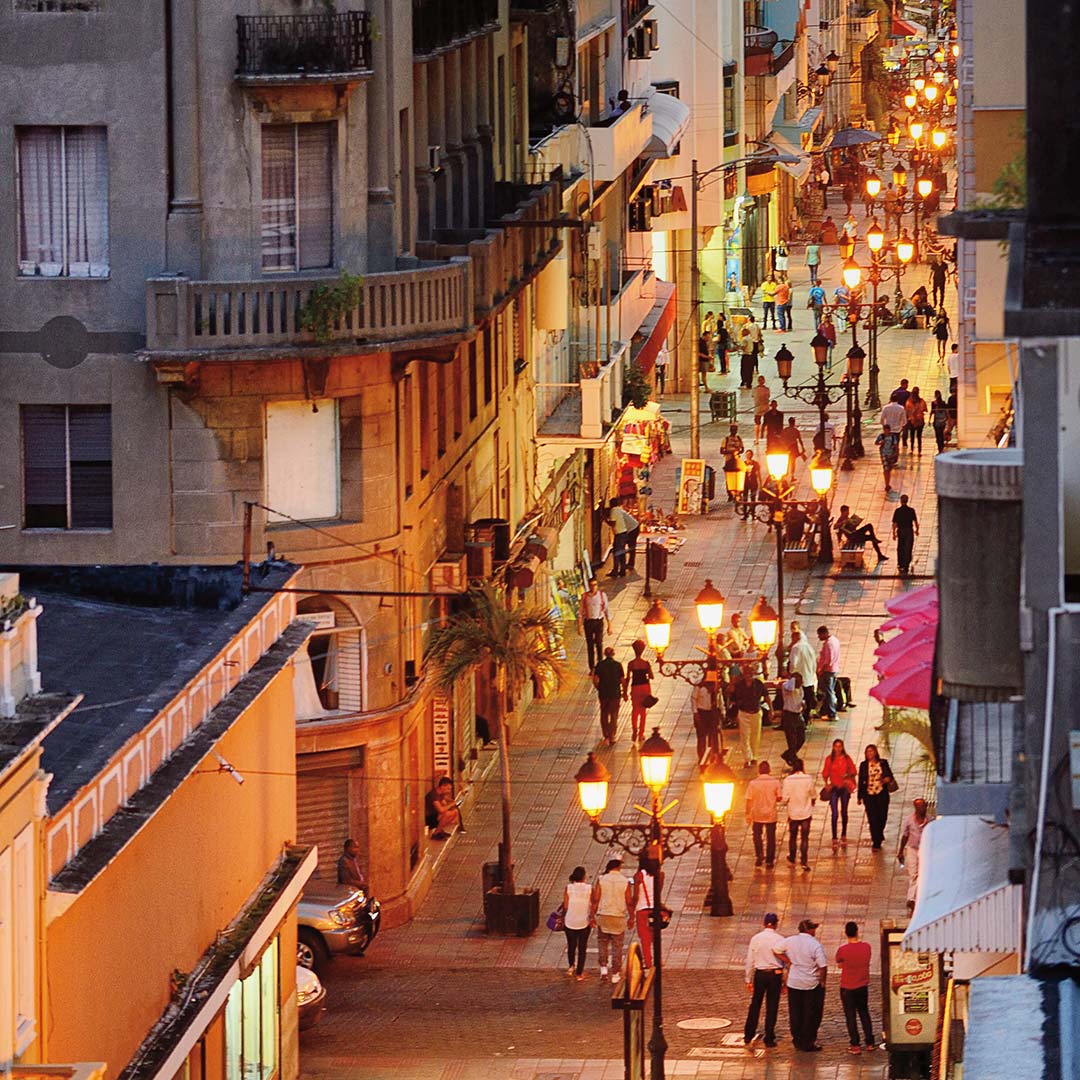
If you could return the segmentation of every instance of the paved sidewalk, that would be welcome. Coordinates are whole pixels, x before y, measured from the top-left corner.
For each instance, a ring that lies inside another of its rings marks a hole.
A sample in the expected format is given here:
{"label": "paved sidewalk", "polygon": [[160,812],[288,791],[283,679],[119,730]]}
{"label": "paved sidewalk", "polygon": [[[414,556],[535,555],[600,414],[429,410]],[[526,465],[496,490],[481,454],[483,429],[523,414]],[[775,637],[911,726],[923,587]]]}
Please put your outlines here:
{"label": "paved sidewalk", "polygon": [[[499,831],[499,785],[492,780],[481,790],[466,833],[451,840],[424,908],[409,925],[383,932],[367,959],[340,963],[328,976],[332,1016],[302,1043],[305,1076],[481,1078],[485,1080],[599,1080],[622,1075],[620,1021],[597,986],[595,934],[589,947],[590,982],[570,985],[560,973],[565,964],[565,938],[543,928],[528,939],[487,938],[482,929],[481,865],[495,858]],[[709,853],[695,850],[665,864],[665,898],[677,913],[663,943],[669,1076],[883,1077],[884,1056],[850,1057],[832,976],[820,1055],[796,1054],[787,1042],[763,1059],[724,1045],[724,1036],[741,1031],[746,1003],[741,970],[748,938],[760,928],[763,911],[778,911],[784,933],[806,915],[822,923],[819,935],[831,959],[849,917],[863,925],[878,967],[878,920],[905,914],[906,877],[894,857],[901,819],[925,784],[924,774],[903,772],[917,754],[911,739],[902,738],[887,752],[902,787],[893,800],[884,852],[872,853],[863,813],[852,799],[848,846],[832,853],[826,809],[818,806],[811,835],[810,874],[794,869],[782,858],[774,871],[756,870],[740,782],[728,824],[734,918],[713,919],[702,910],[709,879]],[[612,852],[595,843],[578,803],[573,773],[593,749],[613,773],[607,820],[644,821],[633,805],[647,801],[623,706],[617,745],[601,747],[595,693],[587,677],[584,644],[571,629],[568,636],[570,675],[555,698],[532,705],[512,745],[514,852],[519,885],[540,889],[542,919],[559,903],[569,872],[580,863],[594,879]],[[813,723],[803,755],[816,774],[833,737],[843,737],[856,761],[881,720],[881,708],[867,694],[874,681],[872,632],[886,616],[884,600],[931,575],[936,536],[932,432],[921,456],[903,453],[892,496],[886,499],[873,441],[877,417],[865,416],[866,456],[851,473],[838,472],[834,507],[847,502],[887,539],[899,493],[908,493],[921,518],[912,578],[897,577],[894,543],[884,540],[889,560],[878,564],[868,552],[866,573],[842,573],[826,568],[786,573],[784,623],[796,617],[810,633],[823,622],[838,632],[857,705],[834,723]],[[775,604],[775,545],[766,526],[739,520],[721,498],[708,516],[686,519],[686,544],[671,560],[668,580],[656,590],[675,617],[669,658],[690,657],[704,642],[691,601],[707,576],[726,595],[725,615],[748,610],[760,592]],[[707,821],[696,766],[688,683],[659,677],[653,685],[660,702],[649,716],[676,749],[667,800],[681,800],[668,821]],[[928,397],[948,384],[927,332],[889,330],[878,337],[883,398],[904,375]],[[812,407],[780,398],[772,355],[783,340],[796,355],[793,384],[813,375],[805,269],[794,251],[795,333],[767,333],[764,372],[784,411],[796,416],[808,447],[818,418]],[[625,662],[647,608],[641,575],[602,583],[613,603],[615,652]],[[654,504],[670,509],[674,501],[676,465],[689,451],[689,403],[685,396],[665,399],[664,412],[673,425],[673,453],[653,471]],[[717,468],[727,423],[708,424],[707,396],[703,394],[702,454]],[[763,735],[762,751],[780,774],[783,736],[772,729]],[[681,1033],[678,1021],[705,1017],[730,1019],[731,1027]],[[750,394],[740,394],[740,430],[751,445]],[[822,276],[831,290],[837,282],[838,259],[829,257]],[[710,388],[737,386],[737,376],[713,377]],[[367,1034],[392,1019],[391,1040]],[[871,1012],[881,1018],[877,979],[871,989]],[[904,283],[909,293],[923,275],[911,272]],[[781,1033],[787,1035],[787,1005],[781,1005]]]}

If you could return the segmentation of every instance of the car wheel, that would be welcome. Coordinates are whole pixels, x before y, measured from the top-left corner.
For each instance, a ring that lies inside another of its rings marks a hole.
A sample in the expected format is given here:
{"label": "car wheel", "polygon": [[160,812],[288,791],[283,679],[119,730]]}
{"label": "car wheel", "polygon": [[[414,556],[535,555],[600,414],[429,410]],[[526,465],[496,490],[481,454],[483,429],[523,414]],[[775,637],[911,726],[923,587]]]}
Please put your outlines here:
{"label": "car wheel", "polygon": [[298,931],[297,963],[301,966],[317,972],[321,971],[329,957],[329,952],[320,934],[307,927],[300,927]]}

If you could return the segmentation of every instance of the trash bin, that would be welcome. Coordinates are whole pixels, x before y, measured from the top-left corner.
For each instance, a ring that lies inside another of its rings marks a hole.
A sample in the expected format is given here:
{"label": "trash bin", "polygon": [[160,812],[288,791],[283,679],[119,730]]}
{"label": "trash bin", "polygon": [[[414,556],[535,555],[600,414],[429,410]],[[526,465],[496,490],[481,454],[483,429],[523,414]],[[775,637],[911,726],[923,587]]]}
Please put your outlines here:
{"label": "trash bin", "polygon": [[710,398],[710,409],[712,421],[728,420],[734,422],[736,418],[737,406],[737,394],[730,391],[715,391]]}
{"label": "trash bin", "polygon": [[482,876],[483,894],[485,895],[493,889],[501,887],[502,879],[500,863],[496,861],[485,862],[482,866]]}

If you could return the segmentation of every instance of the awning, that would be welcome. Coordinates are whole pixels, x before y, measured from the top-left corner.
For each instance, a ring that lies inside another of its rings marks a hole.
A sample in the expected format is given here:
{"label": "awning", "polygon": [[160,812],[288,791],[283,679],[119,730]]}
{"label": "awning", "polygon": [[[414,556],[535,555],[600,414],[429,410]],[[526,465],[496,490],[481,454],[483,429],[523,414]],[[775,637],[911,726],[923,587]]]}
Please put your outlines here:
{"label": "awning", "polygon": [[936,609],[938,602],[938,590],[936,585],[929,585],[903,592],[885,601],[884,606],[891,615],[901,615],[908,612],[932,607]]}
{"label": "awning", "polygon": [[636,353],[631,348],[631,358],[646,375],[653,368],[658,351],[670,332],[675,320],[677,303],[675,284],[657,280],[655,284],[656,292],[656,301],[641,326],[640,333],[646,338]]}
{"label": "awning", "polygon": [[928,710],[930,706],[933,660],[898,667],[896,673],[885,677],[870,689],[869,694],[887,707],[919,709]]}
{"label": "awning", "polygon": [[906,669],[925,663],[932,663],[935,647],[935,640],[931,637],[923,640],[914,647],[901,650],[879,658],[873,665],[874,671],[883,679],[890,676],[902,673]]}
{"label": "awning", "polygon": [[1020,951],[1023,915],[1022,886],[1009,884],[1009,829],[977,816],[951,816],[934,819],[922,833],[916,906],[901,945],[907,951],[948,951],[1006,953]]}
{"label": "awning", "polygon": [[652,94],[648,102],[650,112],[652,116],[652,137],[644,149],[643,156],[654,158],[667,158],[672,156],[675,148],[686,133],[690,118],[690,109],[685,103],[672,95],[658,91]]}
{"label": "awning", "polygon": [[925,29],[902,18],[894,16],[892,20],[891,38],[925,37]]}

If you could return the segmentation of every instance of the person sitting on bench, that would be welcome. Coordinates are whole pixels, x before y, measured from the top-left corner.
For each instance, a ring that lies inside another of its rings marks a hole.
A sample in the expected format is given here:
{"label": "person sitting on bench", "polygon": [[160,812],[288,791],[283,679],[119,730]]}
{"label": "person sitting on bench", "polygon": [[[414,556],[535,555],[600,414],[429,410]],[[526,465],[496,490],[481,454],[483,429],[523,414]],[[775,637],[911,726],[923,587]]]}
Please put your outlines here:
{"label": "person sitting on bench", "polygon": [[810,523],[810,519],[806,512],[799,506],[792,506],[784,514],[784,537],[786,545],[791,546],[800,544],[803,539],[806,528]]}
{"label": "person sitting on bench", "polygon": [[842,548],[863,548],[868,541],[872,544],[879,559],[883,561],[887,559],[882,550],[879,539],[871,523],[863,524],[861,518],[855,515],[851,515],[848,505],[842,505],[834,527]]}
{"label": "person sitting on bench", "polygon": [[449,777],[442,777],[435,788],[428,792],[425,798],[425,824],[433,830],[432,839],[447,839],[454,829],[464,832],[459,808],[454,796],[452,782]]}

